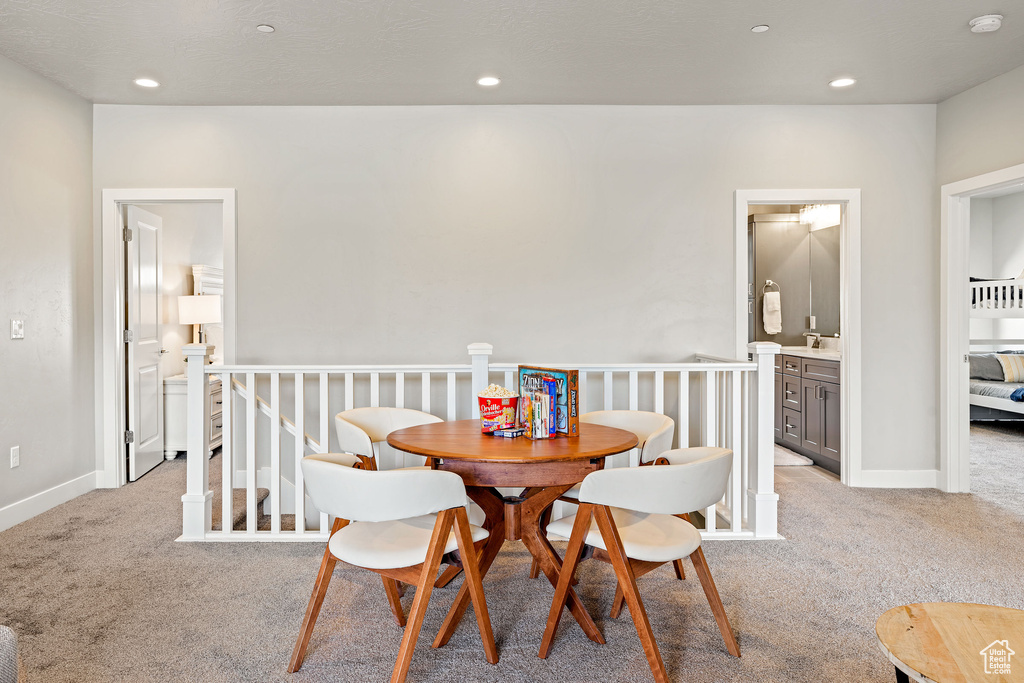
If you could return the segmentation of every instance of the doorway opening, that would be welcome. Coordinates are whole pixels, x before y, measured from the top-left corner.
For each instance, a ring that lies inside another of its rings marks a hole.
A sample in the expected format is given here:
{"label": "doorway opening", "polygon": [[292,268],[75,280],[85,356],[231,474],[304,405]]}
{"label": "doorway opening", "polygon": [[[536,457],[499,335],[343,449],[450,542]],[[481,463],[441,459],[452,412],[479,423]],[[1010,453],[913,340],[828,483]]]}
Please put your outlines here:
{"label": "doorway opening", "polygon": [[164,379],[184,372],[181,345],[192,342],[192,328],[178,316],[178,297],[205,293],[193,290],[193,265],[222,273],[222,323],[209,330],[211,343],[218,347],[214,355],[228,364],[235,360],[235,266],[236,202],[234,189],[103,190],[102,195],[102,301],[97,313],[101,349],[97,356],[98,420],[97,429],[97,487],[115,488],[137,478],[164,459]]}
{"label": "doorway opening", "polygon": [[[1003,442],[994,452],[1005,449],[1007,437],[1024,435],[1020,427],[1024,418],[1024,406],[990,392],[1012,389],[998,357],[1011,357],[1024,349],[1024,312],[1015,310],[1019,291],[1012,283],[1024,283],[1024,240],[1020,237],[1019,222],[1024,212],[1024,164],[945,185],[941,189],[941,290],[940,381],[941,407],[939,487],[948,492],[971,492],[972,488],[972,431],[978,456],[993,442]],[[985,465],[998,466],[997,462],[974,463],[984,485]],[[972,425],[972,420],[999,420]]]}
{"label": "doorway opening", "polygon": [[[822,360],[822,368],[804,368],[803,358],[814,354],[802,352],[808,347],[803,333],[809,330],[815,346],[821,347],[818,316],[810,310],[811,272],[815,267],[810,261],[811,239],[802,240],[806,254],[797,259],[805,266],[807,282],[795,285],[789,296],[806,293],[802,304],[798,295],[794,300],[800,346],[787,342],[784,346],[800,351],[790,372],[794,380],[794,403],[789,412],[776,415],[776,441],[782,440],[786,425],[793,422],[795,438],[819,455],[824,450],[833,452],[840,480],[848,486],[878,486],[886,483],[863,473],[861,464],[860,289],[860,189],[835,190],[739,190],[735,192],[736,248],[736,303],[737,357],[746,358],[751,335],[764,320],[756,316],[755,310],[763,305],[760,284],[752,280],[755,258],[750,239],[750,207],[758,205],[763,213],[791,212],[793,207],[839,205],[838,234],[834,234],[838,251],[836,264],[820,263],[831,279],[838,265],[838,281],[836,323],[825,323],[834,314],[830,310],[821,321],[822,325],[838,325],[828,333],[827,351],[842,361]],[[831,414],[833,440],[826,446],[824,428],[825,411],[811,412],[818,404],[838,406]],[[796,223],[804,233],[809,233],[809,219],[801,225],[797,216]],[[763,290],[779,291],[781,287],[773,281],[775,287],[764,284]],[[776,389],[777,410],[784,407],[782,398]],[[807,411],[799,409],[808,391]],[[789,256],[780,252],[778,261],[782,262]],[[834,377],[817,377],[822,373],[834,373]],[[812,433],[812,422],[822,432]],[[790,301],[783,293],[780,298]]]}

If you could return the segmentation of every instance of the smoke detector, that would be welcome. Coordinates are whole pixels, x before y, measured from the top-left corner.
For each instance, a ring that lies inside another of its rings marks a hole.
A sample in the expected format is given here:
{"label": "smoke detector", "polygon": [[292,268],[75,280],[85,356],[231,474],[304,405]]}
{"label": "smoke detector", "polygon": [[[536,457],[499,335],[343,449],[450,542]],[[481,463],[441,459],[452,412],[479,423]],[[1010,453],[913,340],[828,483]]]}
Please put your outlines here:
{"label": "smoke detector", "polygon": [[968,22],[972,32],[977,33],[993,32],[1000,29],[1003,16],[996,14],[990,14],[977,17]]}

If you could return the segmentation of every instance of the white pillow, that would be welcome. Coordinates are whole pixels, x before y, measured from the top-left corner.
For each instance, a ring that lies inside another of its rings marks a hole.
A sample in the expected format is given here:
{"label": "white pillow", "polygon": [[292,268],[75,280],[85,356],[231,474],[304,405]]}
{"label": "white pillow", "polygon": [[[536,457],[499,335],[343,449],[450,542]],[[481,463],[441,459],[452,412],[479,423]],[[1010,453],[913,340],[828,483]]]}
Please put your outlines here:
{"label": "white pillow", "polygon": [[997,354],[996,357],[1003,369],[1005,381],[1008,382],[1019,383],[1024,382],[1024,355],[1020,354]]}

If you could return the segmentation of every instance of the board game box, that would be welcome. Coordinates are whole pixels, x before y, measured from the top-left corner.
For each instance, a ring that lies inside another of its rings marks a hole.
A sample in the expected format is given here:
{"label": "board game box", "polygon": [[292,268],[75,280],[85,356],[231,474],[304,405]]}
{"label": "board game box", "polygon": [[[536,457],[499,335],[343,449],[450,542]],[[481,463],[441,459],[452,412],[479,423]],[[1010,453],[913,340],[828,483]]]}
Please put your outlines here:
{"label": "board game box", "polygon": [[556,430],[558,436],[579,437],[579,386],[578,371],[543,367],[520,365],[518,369],[518,383],[520,395],[532,391],[545,391],[545,382],[549,388],[552,379],[557,393],[556,402]]}

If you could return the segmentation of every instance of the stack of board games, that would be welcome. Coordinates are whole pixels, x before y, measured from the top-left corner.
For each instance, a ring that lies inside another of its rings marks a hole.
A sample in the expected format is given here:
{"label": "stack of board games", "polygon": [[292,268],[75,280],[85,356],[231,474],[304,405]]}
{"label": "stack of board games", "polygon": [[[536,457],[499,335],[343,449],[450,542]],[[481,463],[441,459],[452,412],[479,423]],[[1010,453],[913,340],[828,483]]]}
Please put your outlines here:
{"label": "stack of board games", "polygon": [[578,392],[578,370],[569,370],[520,365],[518,369],[518,382],[520,397],[520,423],[526,430],[526,436],[532,436],[533,416],[540,412],[534,407],[532,394],[540,393],[551,396],[551,400],[539,399],[548,402],[548,437],[535,436],[534,438],[550,438],[556,436],[579,437]]}

